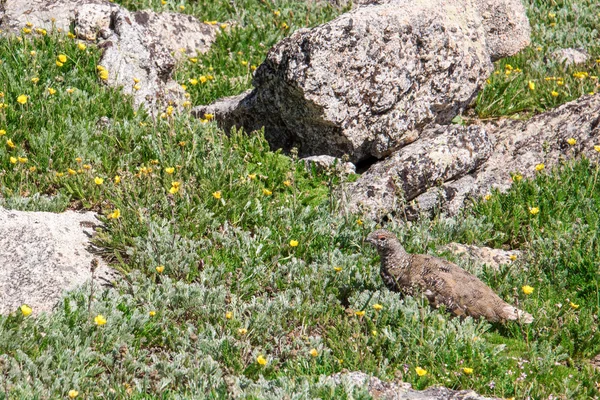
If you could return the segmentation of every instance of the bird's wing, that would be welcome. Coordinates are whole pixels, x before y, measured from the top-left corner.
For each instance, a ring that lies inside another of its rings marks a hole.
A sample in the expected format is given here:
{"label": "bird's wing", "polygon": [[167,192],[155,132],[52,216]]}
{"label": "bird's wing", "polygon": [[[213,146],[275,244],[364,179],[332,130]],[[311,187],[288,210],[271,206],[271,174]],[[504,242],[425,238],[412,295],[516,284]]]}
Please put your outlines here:
{"label": "bird's wing", "polygon": [[466,271],[455,264],[439,258],[427,255],[418,255],[421,272],[419,285],[432,306],[437,307],[444,305],[450,311],[458,316],[469,315],[475,317],[485,317],[490,320],[498,320],[495,310],[498,302],[504,303],[491,289],[475,276]]}

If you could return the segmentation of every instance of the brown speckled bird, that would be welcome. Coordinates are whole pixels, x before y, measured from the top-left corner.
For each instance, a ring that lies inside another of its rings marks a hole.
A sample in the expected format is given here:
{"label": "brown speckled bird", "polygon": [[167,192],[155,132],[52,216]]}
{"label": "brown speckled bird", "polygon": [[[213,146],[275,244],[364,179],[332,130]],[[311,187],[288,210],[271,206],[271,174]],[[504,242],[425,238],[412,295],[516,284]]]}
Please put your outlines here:
{"label": "brown speckled bird", "polygon": [[428,255],[407,253],[395,235],[385,230],[375,230],[366,239],[376,247],[381,259],[381,267],[380,274],[386,286],[391,290],[412,296],[417,293],[422,293],[428,300],[431,306],[436,308],[442,305],[453,314],[461,317],[470,316],[474,318],[484,317],[491,322],[504,322],[510,320],[514,320],[529,324],[534,320],[531,315],[518,309],[502,300],[496,293],[475,276],[449,261]]}

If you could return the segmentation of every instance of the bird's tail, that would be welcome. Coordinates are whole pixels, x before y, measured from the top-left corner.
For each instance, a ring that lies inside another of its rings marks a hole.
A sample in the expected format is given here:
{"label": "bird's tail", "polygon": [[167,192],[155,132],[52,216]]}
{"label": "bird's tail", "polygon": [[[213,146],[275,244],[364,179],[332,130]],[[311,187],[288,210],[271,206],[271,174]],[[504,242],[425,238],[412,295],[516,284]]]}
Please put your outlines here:
{"label": "bird's tail", "polygon": [[532,315],[524,311],[518,309],[510,305],[505,305],[502,310],[504,315],[503,316],[505,320],[513,320],[528,324],[532,323],[534,319]]}

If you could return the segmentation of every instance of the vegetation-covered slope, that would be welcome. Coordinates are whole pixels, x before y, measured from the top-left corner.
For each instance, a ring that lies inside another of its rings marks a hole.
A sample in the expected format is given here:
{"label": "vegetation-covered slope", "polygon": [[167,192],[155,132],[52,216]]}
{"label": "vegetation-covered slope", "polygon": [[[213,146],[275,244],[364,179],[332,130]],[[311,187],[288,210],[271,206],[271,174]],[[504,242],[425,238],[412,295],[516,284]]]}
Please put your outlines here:
{"label": "vegetation-covered slope", "polygon": [[[321,382],[319,377],[347,369],[364,371],[388,379],[398,376],[420,389],[433,384],[472,389],[491,396],[547,398],[551,395],[583,399],[598,396],[599,375],[586,360],[600,352],[598,274],[600,202],[598,167],[587,160],[565,164],[559,171],[540,171],[535,181],[519,180],[508,194],[494,194],[469,208],[458,218],[439,217],[410,224],[389,224],[411,251],[435,253],[443,244],[454,241],[522,249],[525,255],[499,271],[477,268],[447,254],[493,287],[501,296],[533,314],[536,319],[531,326],[498,326],[476,321],[452,319],[442,311],[431,311],[420,299],[404,298],[386,290],[379,277],[377,255],[363,240],[375,224],[345,212],[344,204],[332,195],[334,187],[353,177],[308,173],[292,158],[270,151],[261,134],[226,136],[213,122],[203,123],[184,114],[153,120],[118,91],[104,87],[97,75],[98,51],[58,33],[38,34],[0,39],[0,206],[19,209],[61,211],[69,207],[100,211],[106,227],[96,237],[106,257],[125,273],[125,280],[90,301],[90,286],[68,295],[53,315],[32,317],[16,309],[13,315],[0,317],[0,399],[65,398],[74,389],[80,398],[223,398],[236,394],[244,398],[295,397],[346,398],[344,388]],[[336,10],[309,2],[234,1],[205,1],[189,3],[122,2],[131,8],[150,6],[184,12],[228,23],[213,50],[203,57],[182,63],[176,77],[187,86],[195,105],[248,88],[253,65],[258,65],[269,46],[298,27],[332,19]],[[532,49],[498,64],[499,73],[481,95],[476,108],[483,115],[506,115],[516,111],[543,109],[595,89],[595,64],[564,71],[558,66],[541,62],[546,51],[597,37],[597,18],[574,17],[574,9],[593,11],[593,2],[581,0],[549,6],[533,3],[528,7],[535,34]],[[542,80],[546,76],[562,76],[568,95],[544,98],[557,82]],[[583,79],[571,76],[577,70],[589,72]],[[68,59],[60,68],[55,62],[62,54]],[[521,289],[527,285],[534,289],[529,295]],[[106,115],[111,124],[97,124]],[[507,76],[507,63],[515,68]]]}

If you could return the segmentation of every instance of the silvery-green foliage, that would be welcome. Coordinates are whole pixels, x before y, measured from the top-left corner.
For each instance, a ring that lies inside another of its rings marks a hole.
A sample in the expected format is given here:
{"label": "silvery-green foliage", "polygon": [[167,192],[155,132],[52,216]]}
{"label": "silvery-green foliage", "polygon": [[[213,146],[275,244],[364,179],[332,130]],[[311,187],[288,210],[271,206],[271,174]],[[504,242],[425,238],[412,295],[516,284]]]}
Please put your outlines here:
{"label": "silvery-green foliage", "polygon": [[183,279],[187,278],[192,270],[197,267],[200,258],[198,254],[200,247],[207,244],[197,240],[188,239],[180,234],[174,229],[173,224],[166,220],[155,220],[153,219],[148,222],[148,237],[137,237],[133,239],[134,244],[128,251],[135,265],[144,266],[149,273],[153,273],[156,267],[160,265],[165,266],[165,273],[169,275]]}
{"label": "silvery-green foliage", "polygon": [[57,212],[62,212],[66,210],[70,202],[70,198],[63,193],[59,193],[53,196],[49,196],[38,193],[34,193],[33,195],[27,197],[17,196],[8,197],[4,198],[0,198],[0,207],[23,211],[34,211]]}

